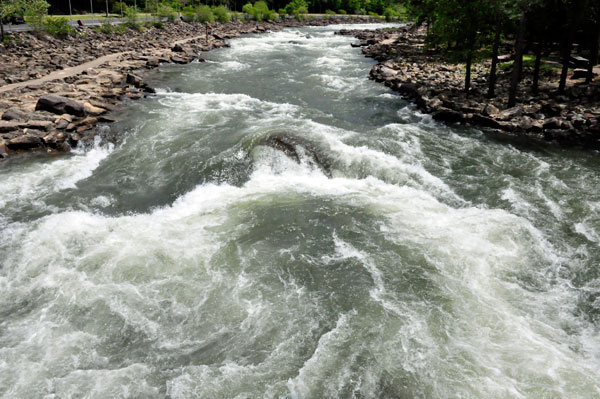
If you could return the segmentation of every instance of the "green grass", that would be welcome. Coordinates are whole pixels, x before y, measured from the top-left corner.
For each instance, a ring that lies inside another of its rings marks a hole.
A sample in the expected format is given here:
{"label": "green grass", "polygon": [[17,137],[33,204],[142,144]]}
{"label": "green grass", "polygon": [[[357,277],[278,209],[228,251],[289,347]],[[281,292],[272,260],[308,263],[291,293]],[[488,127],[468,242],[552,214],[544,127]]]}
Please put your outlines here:
{"label": "green grass", "polygon": [[[542,59],[540,66],[540,72],[543,73],[553,72],[562,70],[560,69],[562,68],[557,66],[548,64]],[[531,55],[523,55],[523,68],[529,69],[533,70],[535,66],[535,56]],[[503,70],[510,70],[514,62],[512,60],[508,62],[499,64],[499,68]]]}

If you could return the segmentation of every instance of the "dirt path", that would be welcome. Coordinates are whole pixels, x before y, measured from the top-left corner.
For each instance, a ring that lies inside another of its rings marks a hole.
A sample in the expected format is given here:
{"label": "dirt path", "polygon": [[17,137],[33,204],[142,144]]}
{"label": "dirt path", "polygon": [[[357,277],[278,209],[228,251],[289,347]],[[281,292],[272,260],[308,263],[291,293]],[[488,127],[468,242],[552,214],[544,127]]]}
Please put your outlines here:
{"label": "dirt path", "polygon": [[97,67],[105,63],[116,59],[125,54],[129,53],[129,51],[125,52],[122,52],[106,55],[86,63],[73,67],[66,68],[62,70],[53,72],[38,79],[15,83],[0,87],[0,93],[10,91],[15,89],[44,83],[50,81],[77,75],[89,69]]}
{"label": "dirt path", "polygon": [[[96,59],[80,65],[53,72],[38,79],[30,80],[11,84],[0,87],[0,93],[10,91],[15,89],[29,86],[42,84],[49,81],[62,79],[80,74],[89,69],[97,67],[103,64],[117,59],[121,56],[130,53],[130,51],[115,53],[103,56]],[[177,44],[181,44],[198,39],[204,39],[206,35],[202,35],[183,39],[173,42],[173,46]]]}

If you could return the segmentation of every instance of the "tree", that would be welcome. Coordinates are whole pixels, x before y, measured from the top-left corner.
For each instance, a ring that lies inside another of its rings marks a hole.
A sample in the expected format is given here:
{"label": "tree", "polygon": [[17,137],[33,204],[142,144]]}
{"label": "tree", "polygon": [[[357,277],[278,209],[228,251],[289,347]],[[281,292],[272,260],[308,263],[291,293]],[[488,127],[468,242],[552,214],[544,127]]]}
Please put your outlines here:
{"label": "tree", "polygon": [[5,0],[0,3],[0,33],[2,41],[5,39],[3,25],[4,22],[11,18],[19,16],[23,16],[25,8],[25,0]]}

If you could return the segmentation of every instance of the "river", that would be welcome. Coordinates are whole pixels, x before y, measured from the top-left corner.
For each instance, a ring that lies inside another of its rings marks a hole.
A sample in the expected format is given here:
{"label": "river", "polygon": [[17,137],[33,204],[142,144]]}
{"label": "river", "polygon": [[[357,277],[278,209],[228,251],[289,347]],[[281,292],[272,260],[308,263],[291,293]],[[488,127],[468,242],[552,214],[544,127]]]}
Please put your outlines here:
{"label": "river", "polygon": [[[69,156],[19,156],[0,164],[0,397],[5,398],[527,398],[600,398],[600,165],[597,154],[543,144],[506,142],[469,128],[449,127],[434,122],[387,88],[366,79],[373,62],[351,47],[352,38],[333,35],[338,26],[293,29],[232,40],[231,47],[204,54],[208,61],[184,66],[164,65],[150,77],[159,94],[134,103],[121,113],[123,120],[107,127],[122,138],[117,144],[76,150]],[[330,174],[323,170],[307,148],[296,146],[300,162],[262,143],[270,134],[293,135],[313,144],[331,165]]]}

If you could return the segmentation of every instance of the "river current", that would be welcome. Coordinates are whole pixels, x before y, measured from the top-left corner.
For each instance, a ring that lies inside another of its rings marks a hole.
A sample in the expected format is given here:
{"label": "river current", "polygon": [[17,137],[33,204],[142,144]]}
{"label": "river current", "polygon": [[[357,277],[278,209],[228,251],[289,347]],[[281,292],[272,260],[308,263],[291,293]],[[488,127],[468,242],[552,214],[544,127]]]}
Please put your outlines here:
{"label": "river current", "polygon": [[[373,62],[349,45],[354,39],[333,34],[340,26],[292,29],[233,40],[230,47],[205,54],[208,62],[163,66],[150,77],[159,94],[134,103],[121,113],[123,120],[108,127],[122,139],[115,145],[97,144],[94,148],[56,157],[33,155],[16,157],[0,164],[0,398],[441,398],[599,398],[600,392],[600,164],[598,154],[548,145],[501,141],[470,128],[447,127],[431,120],[388,89],[366,79]],[[261,142],[274,133],[295,136],[313,144],[331,163],[331,174],[324,173],[304,147],[297,147],[300,162]]]}

